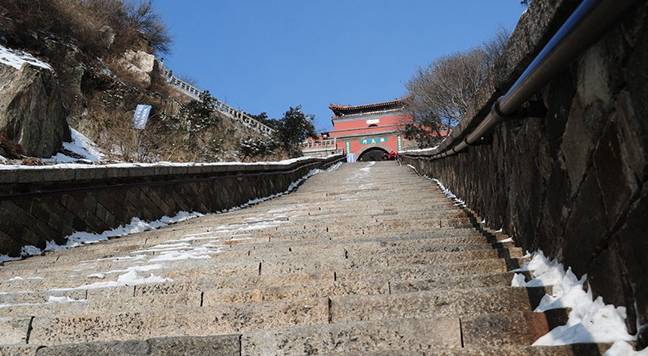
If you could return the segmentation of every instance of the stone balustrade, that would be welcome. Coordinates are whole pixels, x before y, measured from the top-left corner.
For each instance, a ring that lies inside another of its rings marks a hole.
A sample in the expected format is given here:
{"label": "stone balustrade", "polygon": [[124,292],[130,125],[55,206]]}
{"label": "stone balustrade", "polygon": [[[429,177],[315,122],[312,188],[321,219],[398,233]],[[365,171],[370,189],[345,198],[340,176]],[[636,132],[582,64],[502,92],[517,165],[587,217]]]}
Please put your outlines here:
{"label": "stone balustrade", "polygon": [[[213,107],[217,111],[227,116],[236,122],[265,136],[271,136],[275,130],[255,119],[249,115],[230,106],[218,99],[214,98],[215,103]],[[200,94],[205,91],[193,85],[186,81],[179,78],[173,74],[173,72],[160,63],[160,71],[169,84],[175,89],[195,100],[200,100]]]}

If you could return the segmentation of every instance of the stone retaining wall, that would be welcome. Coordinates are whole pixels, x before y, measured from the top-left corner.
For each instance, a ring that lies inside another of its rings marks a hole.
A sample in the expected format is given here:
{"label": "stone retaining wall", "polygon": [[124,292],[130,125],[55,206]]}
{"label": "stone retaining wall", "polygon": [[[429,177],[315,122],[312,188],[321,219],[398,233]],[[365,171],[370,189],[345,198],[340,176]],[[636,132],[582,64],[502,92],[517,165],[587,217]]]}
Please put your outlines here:
{"label": "stone retaining wall", "polygon": [[311,158],[298,161],[291,164],[185,165],[137,167],[112,167],[90,166],[86,168],[0,170],[0,254],[19,255],[22,247],[29,244],[44,249],[46,241],[53,240],[60,244],[64,243],[65,237],[77,231],[102,232],[130,222],[134,216],[146,220],[154,220],[164,216],[172,216],[181,211],[216,212],[238,206],[256,198],[267,197],[287,190],[290,184],[300,179],[313,169],[325,168],[344,159],[340,154],[325,159]]}
{"label": "stone retaining wall", "polygon": [[[416,167],[421,173],[437,178],[483,217],[492,228],[501,228],[513,235],[517,243],[527,250],[540,249],[569,266],[580,276],[586,273],[595,295],[602,295],[605,302],[627,306],[629,330],[634,333],[639,325],[648,325],[648,235],[648,81],[648,3],[638,3],[620,23],[539,93],[533,109],[498,126],[486,144],[471,147],[463,153],[434,161],[412,154],[404,156],[403,161]],[[528,25],[532,21],[549,24],[570,11],[551,11],[551,19],[522,20],[513,35],[514,40],[524,44],[509,46],[509,57],[520,59],[518,64],[526,65],[543,45],[541,40],[534,46],[528,46],[529,37],[544,38],[537,31],[551,32],[553,27],[536,28]],[[532,3],[555,4],[560,8],[573,8],[573,1],[536,1]],[[519,70],[509,70],[508,83],[514,80]],[[528,50],[525,57],[513,52],[517,47]],[[483,100],[487,109],[497,93]],[[535,13],[540,18],[547,15]]]}

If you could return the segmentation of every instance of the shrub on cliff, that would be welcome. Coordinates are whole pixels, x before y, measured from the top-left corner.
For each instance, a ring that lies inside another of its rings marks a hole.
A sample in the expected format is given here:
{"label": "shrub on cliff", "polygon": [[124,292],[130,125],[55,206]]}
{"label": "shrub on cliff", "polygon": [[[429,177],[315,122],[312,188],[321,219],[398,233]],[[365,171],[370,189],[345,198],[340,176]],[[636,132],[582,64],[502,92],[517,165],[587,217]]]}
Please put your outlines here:
{"label": "shrub on cliff", "polygon": [[0,29],[0,33],[21,47],[39,51],[43,43],[31,35],[35,33],[48,33],[63,39],[72,39],[87,54],[98,57],[120,56],[127,49],[143,49],[160,52],[168,52],[171,38],[164,23],[148,0],[135,2],[120,0],[4,0],[0,5],[5,11],[8,18],[13,19],[14,28],[6,32]]}
{"label": "shrub on cliff", "polygon": [[241,139],[239,146],[239,152],[241,156],[242,160],[267,156],[273,154],[277,146],[273,140],[266,138],[261,138],[250,137]]}

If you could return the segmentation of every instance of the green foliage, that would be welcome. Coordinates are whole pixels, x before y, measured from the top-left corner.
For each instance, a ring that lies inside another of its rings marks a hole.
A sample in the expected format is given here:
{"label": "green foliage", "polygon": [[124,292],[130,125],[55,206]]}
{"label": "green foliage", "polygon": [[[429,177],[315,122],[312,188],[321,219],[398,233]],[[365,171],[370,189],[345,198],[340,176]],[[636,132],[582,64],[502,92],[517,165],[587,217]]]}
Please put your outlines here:
{"label": "green foliage", "polygon": [[277,128],[278,122],[278,120],[273,119],[269,118],[266,112],[262,112],[262,113],[256,115],[252,114],[247,114],[251,117],[264,124],[269,127],[274,129]]}
{"label": "green foliage", "polygon": [[313,123],[313,117],[305,115],[302,110],[300,105],[296,107],[290,107],[281,119],[277,121],[275,129],[275,141],[292,157],[301,156],[300,144],[307,138],[316,136],[315,129]]}
{"label": "green foliage", "polygon": [[169,116],[161,118],[163,123],[168,129],[176,131],[183,131],[191,135],[213,126],[217,125],[220,121],[220,117],[214,114],[214,100],[208,90],[200,94],[200,100],[192,100],[188,103],[182,106],[177,116]]}

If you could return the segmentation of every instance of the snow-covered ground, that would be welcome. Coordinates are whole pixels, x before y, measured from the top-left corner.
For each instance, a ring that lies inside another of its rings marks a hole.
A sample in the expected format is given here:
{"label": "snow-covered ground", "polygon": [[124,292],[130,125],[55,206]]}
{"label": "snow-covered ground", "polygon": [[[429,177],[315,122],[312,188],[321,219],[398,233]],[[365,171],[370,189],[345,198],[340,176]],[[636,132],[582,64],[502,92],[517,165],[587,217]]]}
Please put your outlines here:
{"label": "snow-covered ground", "polygon": [[27,63],[32,65],[50,70],[53,68],[47,63],[36,58],[29,53],[18,50],[10,49],[1,45],[0,46],[0,64],[8,65],[16,69],[20,70],[23,64]]}

